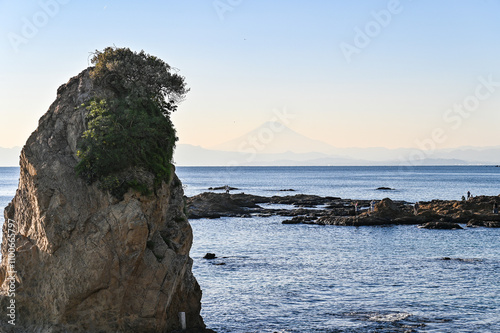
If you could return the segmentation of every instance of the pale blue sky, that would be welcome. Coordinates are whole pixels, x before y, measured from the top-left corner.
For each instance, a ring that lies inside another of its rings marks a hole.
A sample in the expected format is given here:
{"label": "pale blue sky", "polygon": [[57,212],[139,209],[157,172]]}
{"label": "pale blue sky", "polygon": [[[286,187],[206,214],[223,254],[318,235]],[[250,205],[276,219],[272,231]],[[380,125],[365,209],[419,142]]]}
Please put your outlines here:
{"label": "pale blue sky", "polygon": [[[181,142],[209,147],[240,136],[272,118],[276,110],[286,110],[295,117],[287,124],[295,131],[339,147],[418,147],[418,142],[432,137],[432,132],[439,127],[447,138],[437,143],[438,148],[500,145],[500,19],[500,0],[488,0],[292,1],[249,0],[107,1],[46,0],[35,1],[0,0],[0,61],[2,65],[0,75],[0,147],[21,146],[37,125],[37,121],[54,99],[59,86],[88,66],[89,52],[112,45],[145,51],[159,57],[180,70],[191,90],[173,117]],[[369,45],[361,45],[356,31],[368,29]],[[357,49],[348,62],[340,46],[348,44]],[[468,102],[470,111],[461,113],[446,110]],[[32,23],[38,31],[26,29]],[[481,98],[475,97],[478,90]]]}

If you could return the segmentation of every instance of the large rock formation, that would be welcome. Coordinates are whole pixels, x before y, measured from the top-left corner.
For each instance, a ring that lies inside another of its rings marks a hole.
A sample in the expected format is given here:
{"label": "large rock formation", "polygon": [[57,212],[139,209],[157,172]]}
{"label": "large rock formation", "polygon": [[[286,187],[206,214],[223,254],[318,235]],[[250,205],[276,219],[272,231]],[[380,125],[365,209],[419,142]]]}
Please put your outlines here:
{"label": "large rock formation", "polygon": [[[95,185],[88,185],[75,174],[77,143],[85,129],[86,109],[79,106],[96,94],[87,69],[58,89],[56,100],[39,122],[38,129],[31,135],[22,151],[20,163],[20,182],[16,195],[5,211],[5,221],[13,220],[10,231],[8,222],[4,224],[2,245],[0,313],[2,330],[20,332],[167,332],[180,329],[179,312],[185,312],[188,329],[198,328],[202,330],[204,326],[200,313],[201,290],[191,271],[192,261],[189,256],[192,239],[192,230],[185,215],[182,185],[174,173],[170,181],[161,185],[154,195],[146,196],[130,190],[121,202]],[[15,327],[7,323],[7,313],[15,313]],[[14,295],[8,295],[13,275],[16,279]],[[15,243],[15,255],[9,256],[9,248]],[[9,232],[15,234],[15,242],[10,242]],[[6,309],[12,304],[16,305],[14,311]],[[16,273],[10,272],[11,262]],[[143,178],[154,177],[145,173]]]}

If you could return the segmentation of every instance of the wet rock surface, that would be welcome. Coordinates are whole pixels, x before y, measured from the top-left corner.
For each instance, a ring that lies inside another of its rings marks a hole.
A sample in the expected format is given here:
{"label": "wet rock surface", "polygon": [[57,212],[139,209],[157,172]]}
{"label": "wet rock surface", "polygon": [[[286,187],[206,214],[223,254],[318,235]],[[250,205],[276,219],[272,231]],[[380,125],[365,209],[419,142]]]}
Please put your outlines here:
{"label": "wet rock surface", "polygon": [[238,190],[238,188],[232,187],[227,187],[226,189],[226,186],[220,186],[218,187],[209,187],[208,190],[227,190],[231,191]]}
{"label": "wet rock surface", "polygon": [[423,224],[419,226],[420,228],[431,229],[463,229],[459,224],[451,222],[437,221],[439,222],[428,222]]}
{"label": "wet rock surface", "polygon": [[206,254],[203,258],[203,259],[212,260],[217,258],[217,256],[213,253],[206,253]]}

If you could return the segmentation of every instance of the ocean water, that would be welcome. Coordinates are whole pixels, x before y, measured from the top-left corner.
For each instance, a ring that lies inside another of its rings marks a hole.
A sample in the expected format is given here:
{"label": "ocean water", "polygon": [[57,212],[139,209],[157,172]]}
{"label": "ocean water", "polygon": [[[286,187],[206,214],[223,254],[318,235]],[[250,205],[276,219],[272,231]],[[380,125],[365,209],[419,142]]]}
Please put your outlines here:
{"label": "ocean water", "polygon": [[[488,166],[454,166],[424,167],[405,167],[391,166],[389,167],[177,167],[177,173],[183,182],[186,195],[191,196],[205,191],[210,187],[216,187],[226,185],[237,187],[239,192],[268,196],[277,195],[293,195],[294,193],[278,191],[285,189],[294,189],[297,193],[314,194],[324,196],[332,196],[353,199],[381,199],[388,197],[394,200],[403,200],[411,202],[437,199],[458,200],[469,191],[474,195],[500,195],[500,167]],[[378,187],[390,187],[393,191],[377,191]]]}
{"label": "ocean water", "polygon": [[[282,225],[283,217],[253,217],[192,220],[194,239],[191,255],[194,261],[193,271],[203,291],[202,314],[208,327],[220,332],[483,332],[500,332],[500,229],[468,228],[461,230],[428,230],[410,226],[354,227],[300,225]],[[500,168],[478,166],[474,167],[416,167],[408,170],[395,167],[257,167],[252,168],[178,167],[177,172],[189,196],[206,191],[208,187],[227,185],[240,188],[236,192],[264,195],[316,194],[358,199],[380,199],[384,197],[412,202],[420,200],[443,199],[458,199],[469,190],[474,195],[500,195]],[[0,168],[0,204],[4,207],[13,196],[17,187],[18,168]],[[214,261],[202,258],[209,251],[219,256]],[[379,186],[392,187],[394,191],[376,191]],[[279,192],[292,187],[296,192]]]}
{"label": "ocean water", "polygon": [[[192,220],[194,239],[191,255],[194,261],[193,271],[203,289],[202,314],[208,326],[219,332],[488,332],[500,332],[500,229],[468,228],[461,230],[428,230],[410,226],[359,227],[293,225],[282,225],[282,217],[233,218]],[[500,168],[478,166],[474,167],[418,167],[406,169],[395,167],[265,167],[213,168],[179,167],[177,172],[189,196],[206,191],[208,187],[227,185],[239,188],[236,192],[264,195],[287,195],[301,193],[357,199],[381,199],[385,197],[412,202],[436,199],[460,199],[468,190],[474,195],[500,195]],[[215,253],[219,258],[212,261],[201,258],[208,252]],[[393,187],[395,191],[376,191],[380,186]],[[297,192],[279,192],[291,188]],[[453,260],[442,260],[446,256]]]}
{"label": "ocean water", "polygon": [[19,167],[0,167],[0,220],[0,224],[3,225],[4,219],[4,209],[9,203],[12,199],[15,194],[16,190],[18,186],[19,176]]}
{"label": "ocean water", "polygon": [[[217,220],[193,220],[194,240],[191,256],[194,261],[193,271],[203,291],[202,314],[207,325],[218,332],[444,332],[500,332],[500,230],[480,228],[460,230],[425,230],[413,226],[355,227],[294,225],[282,225],[280,217],[266,218],[225,218]],[[208,261],[202,258],[206,252],[214,253],[220,258]],[[447,256],[454,260],[441,260]]]}

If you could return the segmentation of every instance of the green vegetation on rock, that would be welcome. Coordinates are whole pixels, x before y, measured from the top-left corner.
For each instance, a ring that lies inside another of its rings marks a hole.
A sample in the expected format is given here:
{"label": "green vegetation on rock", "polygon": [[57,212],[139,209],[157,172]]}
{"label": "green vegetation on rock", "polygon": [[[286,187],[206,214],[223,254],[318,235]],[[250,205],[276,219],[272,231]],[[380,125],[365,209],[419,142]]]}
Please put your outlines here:
{"label": "green vegetation on rock", "polygon": [[[171,176],[173,152],[177,138],[170,116],[187,92],[183,77],[173,72],[172,68],[161,60],[144,52],[136,53],[127,48],[108,48],[95,52],[92,63],[96,66],[89,71],[94,85],[106,93],[84,104],[88,111],[87,128],[82,137],[78,152],[80,161],[76,167],[76,173],[90,184],[98,181],[101,188],[108,191],[120,200],[130,187],[144,194],[152,193],[163,181],[168,181]],[[146,174],[153,174],[155,179],[149,182]]]}

